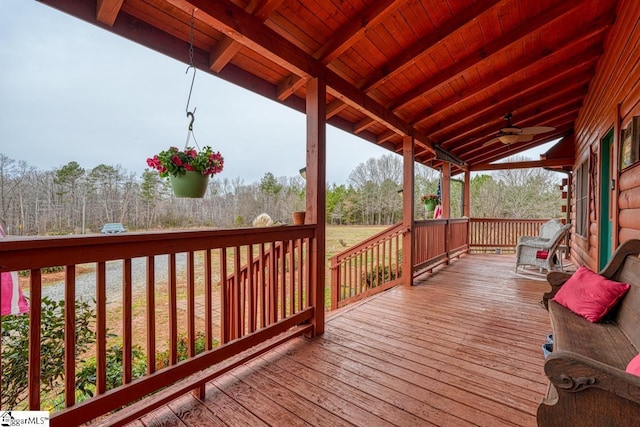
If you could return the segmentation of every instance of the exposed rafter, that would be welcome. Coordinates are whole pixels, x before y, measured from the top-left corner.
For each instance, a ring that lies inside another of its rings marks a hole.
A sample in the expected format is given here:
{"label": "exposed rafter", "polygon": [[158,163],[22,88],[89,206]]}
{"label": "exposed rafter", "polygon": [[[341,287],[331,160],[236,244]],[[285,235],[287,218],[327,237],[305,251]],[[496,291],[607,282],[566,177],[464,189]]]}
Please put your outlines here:
{"label": "exposed rafter", "polygon": [[359,85],[362,89],[368,92],[374,89],[378,86],[413,64],[419,58],[426,54],[431,48],[474,19],[494,6],[500,0],[490,0],[488,1],[480,1],[465,9],[462,14],[454,16],[451,20],[442,25],[435,31],[426,35],[420,40],[404,51],[380,67],[375,72],[368,76],[367,80]]}
{"label": "exposed rafter", "polygon": [[109,26],[113,26],[113,25],[122,6],[124,0],[97,0],[96,15],[97,21]]}
{"label": "exposed rafter", "polygon": [[[242,48],[242,45],[231,38],[225,36],[222,40],[211,53],[210,58],[210,69],[215,72],[220,72]],[[263,22],[279,7],[283,0],[253,0],[246,9],[247,13],[252,14],[258,19]]]}
{"label": "exposed rafter", "polygon": [[[318,76],[327,86],[326,120],[331,125],[397,153],[403,152],[403,136],[412,136],[416,161],[435,166],[442,162],[434,158],[436,145],[469,165],[489,163],[572,132],[589,86],[603,84],[592,80],[611,28],[616,19],[618,0],[539,0],[481,0],[465,3],[389,0],[358,1],[250,0],[38,0],[186,63],[190,59],[186,49],[193,33],[193,64],[198,68],[304,113],[306,106],[306,82]],[[511,110],[516,126],[552,126],[557,130],[511,146],[490,142],[504,125],[503,115]]]}
{"label": "exposed rafter", "polygon": [[572,166],[574,162],[574,158],[572,156],[567,158],[557,158],[545,160],[529,161],[497,163],[483,164],[479,164],[472,167],[470,171],[508,170],[515,169],[549,167],[568,166]]}
{"label": "exposed rafter", "polygon": [[523,38],[528,37],[531,32],[538,30],[552,23],[556,20],[575,9],[586,0],[566,0],[542,12],[536,16],[531,18],[525,23],[506,34],[502,37],[491,42],[459,61],[447,69],[443,70],[394,100],[389,104],[389,108],[396,111],[404,107],[425,93],[435,89],[453,79],[476,64],[512,45],[519,41]]}
{"label": "exposed rafter", "polygon": [[364,13],[357,17],[351,20],[334,35],[331,40],[324,44],[313,56],[321,61],[325,65],[330,63],[344,52],[351,46],[363,37],[368,28],[370,28],[379,23],[398,7],[399,0],[379,0],[377,3],[366,9]]}

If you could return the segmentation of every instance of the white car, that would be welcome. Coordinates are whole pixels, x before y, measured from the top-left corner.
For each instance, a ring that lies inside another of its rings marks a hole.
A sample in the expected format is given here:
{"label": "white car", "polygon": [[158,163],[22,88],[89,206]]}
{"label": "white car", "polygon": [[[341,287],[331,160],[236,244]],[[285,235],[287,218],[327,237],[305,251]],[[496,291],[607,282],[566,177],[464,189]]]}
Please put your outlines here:
{"label": "white car", "polygon": [[125,227],[120,223],[107,223],[101,228],[101,233],[106,234],[112,234],[123,233],[127,231]]}

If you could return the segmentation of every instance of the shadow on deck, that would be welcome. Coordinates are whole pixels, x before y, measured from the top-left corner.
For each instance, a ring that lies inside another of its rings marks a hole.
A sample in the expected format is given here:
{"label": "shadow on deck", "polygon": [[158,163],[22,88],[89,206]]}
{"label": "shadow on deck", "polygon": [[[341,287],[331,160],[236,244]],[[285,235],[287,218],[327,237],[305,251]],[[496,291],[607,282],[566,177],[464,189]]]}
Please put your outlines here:
{"label": "shadow on deck", "polygon": [[513,271],[515,257],[507,255],[467,255],[448,266],[418,278],[413,288],[397,287],[328,315],[325,334],[315,339],[298,338],[207,384],[204,402],[188,394],[130,424],[134,426],[244,426],[292,426],[299,425],[340,426],[344,425],[377,426],[480,425],[490,427],[504,425],[534,426],[536,410],[546,390],[541,346],[550,328],[547,313],[539,303],[547,283],[519,277]]}

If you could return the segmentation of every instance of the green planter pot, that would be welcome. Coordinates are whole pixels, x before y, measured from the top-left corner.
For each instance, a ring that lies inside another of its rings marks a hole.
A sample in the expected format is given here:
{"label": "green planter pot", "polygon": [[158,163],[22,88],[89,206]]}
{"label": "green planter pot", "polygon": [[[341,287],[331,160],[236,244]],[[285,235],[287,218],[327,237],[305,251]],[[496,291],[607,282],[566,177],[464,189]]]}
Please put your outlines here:
{"label": "green planter pot", "polygon": [[191,171],[186,171],[185,175],[174,176],[170,176],[170,181],[175,197],[202,198],[206,192],[208,184],[209,175],[203,175],[199,172]]}
{"label": "green planter pot", "polygon": [[435,209],[437,202],[436,200],[430,200],[424,202],[426,210],[433,213],[433,212]]}

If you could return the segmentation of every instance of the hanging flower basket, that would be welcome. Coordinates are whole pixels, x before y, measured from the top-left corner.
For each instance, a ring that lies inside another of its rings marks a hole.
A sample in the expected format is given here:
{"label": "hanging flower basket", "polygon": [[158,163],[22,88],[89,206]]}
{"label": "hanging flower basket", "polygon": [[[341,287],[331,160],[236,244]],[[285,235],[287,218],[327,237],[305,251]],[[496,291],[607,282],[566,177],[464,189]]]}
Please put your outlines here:
{"label": "hanging flower basket", "polygon": [[424,202],[425,207],[427,211],[434,211],[437,204],[437,201],[435,200],[429,200]]}
{"label": "hanging flower basket", "polygon": [[206,192],[209,176],[219,173],[223,170],[224,160],[220,152],[213,152],[210,146],[205,146],[200,152],[191,147],[187,147],[182,151],[175,147],[171,147],[167,150],[163,151],[151,158],[147,159],[147,165],[158,171],[160,176],[169,179],[173,190],[176,197],[181,197],[202,198]]}
{"label": "hanging flower basket", "polygon": [[176,197],[201,198],[205,195],[207,188],[209,179],[209,175],[203,175],[202,173],[194,171],[186,171],[184,175],[178,175],[169,177],[173,192]]}
{"label": "hanging flower basket", "polygon": [[437,195],[433,194],[426,194],[421,197],[421,201],[424,203],[426,211],[427,211],[427,218],[433,218],[433,214],[436,207],[439,203],[439,198]]}

